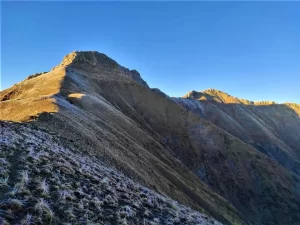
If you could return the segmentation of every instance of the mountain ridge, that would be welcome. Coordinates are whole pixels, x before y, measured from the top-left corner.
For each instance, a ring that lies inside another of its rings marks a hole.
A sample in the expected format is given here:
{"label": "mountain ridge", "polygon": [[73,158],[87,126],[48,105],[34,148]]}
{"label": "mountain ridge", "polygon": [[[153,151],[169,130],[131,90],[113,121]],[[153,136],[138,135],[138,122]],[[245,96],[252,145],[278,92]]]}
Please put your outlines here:
{"label": "mountain ridge", "polygon": [[[234,97],[224,92],[214,89],[209,89],[201,92],[192,91],[181,98],[173,98],[173,100],[199,115],[203,118],[207,119],[228,132],[256,148],[260,149],[262,151],[270,147],[261,147],[267,144],[258,139],[263,137],[273,144],[277,150],[271,150],[276,152],[271,153],[267,152],[271,157],[280,158],[279,161],[288,167],[296,163],[295,170],[298,175],[299,173],[299,151],[300,139],[298,138],[297,132],[300,136],[300,120],[300,105],[295,103],[288,103],[280,104],[268,101],[254,102],[247,100]],[[277,154],[290,154],[288,162],[283,162],[284,160]],[[289,135],[286,129],[293,128],[296,135]],[[279,157],[274,157],[275,153]],[[258,135],[254,133],[260,133]]]}
{"label": "mountain ridge", "polygon": [[[253,101],[246,99],[233,96],[223,91],[217,89],[211,88],[200,91],[196,91],[194,90],[190,91],[181,98],[190,98],[200,100],[208,100],[206,99],[205,99],[205,95],[209,95],[213,100],[214,97],[219,98],[217,97],[221,98],[222,96],[226,96],[225,97],[221,103],[239,103],[247,105],[267,105],[278,104],[289,105],[294,106],[298,108],[300,107],[300,104],[294,102],[290,102],[278,103],[274,101],[269,101],[265,100],[259,101]],[[216,102],[216,100],[220,100],[222,99],[214,99]],[[227,96],[228,99],[226,99]]]}
{"label": "mountain ridge", "polygon": [[[295,174],[250,144],[227,131],[221,126],[208,118],[204,118],[194,109],[190,109],[180,103],[178,99],[170,98],[159,90],[151,89],[137,76],[106,58],[103,54],[92,52],[80,52],[81,56],[74,61],[78,53],[71,53],[70,57],[64,58],[62,64],[47,73],[32,77],[0,93],[1,120],[12,120],[35,125],[70,141],[81,151],[86,151],[103,160],[129,177],[149,187],[197,210],[204,211],[224,224],[297,224],[299,217],[299,176]],[[199,106],[204,107],[194,100],[188,99]],[[104,60],[103,64],[97,61],[97,57]]]}
{"label": "mountain ridge", "polygon": [[[197,177],[175,158],[173,154],[157,140],[161,138],[150,128],[140,127],[146,124],[143,118],[134,110],[133,106],[135,99],[129,91],[146,91],[151,95],[155,94],[162,98],[161,94],[142,85],[126,74],[121,67],[105,68],[98,74],[94,67],[91,71],[82,69],[77,66],[63,66],[57,67],[48,73],[29,79],[1,92],[0,97],[1,116],[1,120],[12,120],[22,122],[30,121],[38,126],[67,138],[72,137],[73,141],[83,148],[97,153],[98,157],[104,158],[112,165],[122,171],[128,176],[162,192],[166,192],[175,199],[203,211],[202,205],[208,212],[222,221],[226,221],[230,224],[241,224],[237,211],[218,195],[212,192],[203,184],[199,184]],[[127,113],[134,115],[134,119],[124,115],[124,109]],[[219,206],[212,202],[208,196],[218,202]],[[127,91],[128,96],[129,101],[123,98]],[[218,207],[227,209],[223,212],[219,211]],[[123,88],[128,90],[124,93],[119,93]],[[17,108],[23,108],[19,111],[13,110]]]}

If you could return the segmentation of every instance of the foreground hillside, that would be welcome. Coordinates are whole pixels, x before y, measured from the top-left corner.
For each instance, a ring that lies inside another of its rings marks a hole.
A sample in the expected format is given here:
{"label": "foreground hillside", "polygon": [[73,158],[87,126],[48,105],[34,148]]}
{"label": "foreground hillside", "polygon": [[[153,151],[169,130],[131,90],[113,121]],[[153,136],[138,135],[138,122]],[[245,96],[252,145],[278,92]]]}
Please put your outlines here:
{"label": "foreground hillside", "polygon": [[61,63],[49,72],[35,75],[0,93],[1,119],[33,124],[41,129],[58,135],[80,152],[90,154],[98,158],[108,166],[116,169],[134,180],[187,206],[210,215],[224,224],[239,224],[268,225],[283,224],[298,225],[300,220],[300,180],[298,175],[243,140],[211,122],[197,113],[187,109],[156,89],[150,89],[137,72],[123,67],[105,55],[97,52],[74,52],[64,57]]}
{"label": "foreground hillside", "polygon": [[63,140],[56,136],[29,125],[1,122],[0,155],[0,169],[1,173],[0,184],[0,224],[132,224],[191,224],[216,225],[221,224],[208,216],[181,205],[174,201],[134,182],[116,170],[109,168],[97,157],[86,152],[81,152],[73,148]]}

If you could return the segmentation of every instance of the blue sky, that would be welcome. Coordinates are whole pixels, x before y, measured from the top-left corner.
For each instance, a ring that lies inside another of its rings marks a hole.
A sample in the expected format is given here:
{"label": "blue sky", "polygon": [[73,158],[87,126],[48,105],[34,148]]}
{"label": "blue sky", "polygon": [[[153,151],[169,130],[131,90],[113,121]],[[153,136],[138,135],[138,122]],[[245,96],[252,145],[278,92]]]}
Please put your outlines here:
{"label": "blue sky", "polygon": [[138,70],[151,87],[159,88],[170,96],[181,96],[191,90],[203,90],[209,88],[220,89],[232,95],[256,101],[261,100],[273,100],[279,102],[300,102],[300,2],[153,2],[2,2],[1,11],[1,88],[4,89],[23,79],[30,74],[49,70],[60,62],[65,54],[75,50],[95,50],[106,54],[128,68]]}

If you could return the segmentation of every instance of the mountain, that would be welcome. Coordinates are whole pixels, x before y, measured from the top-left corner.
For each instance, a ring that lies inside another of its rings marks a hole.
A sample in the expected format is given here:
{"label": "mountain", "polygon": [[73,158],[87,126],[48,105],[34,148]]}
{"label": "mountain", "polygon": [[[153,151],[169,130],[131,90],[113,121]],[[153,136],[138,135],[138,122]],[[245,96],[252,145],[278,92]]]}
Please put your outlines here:
{"label": "mountain", "polygon": [[[34,75],[0,93],[1,121],[15,121],[2,125],[13,131],[3,132],[1,141],[7,150],[1,156],[6,164],[13,164],[2,179],[3,183],[9,175],[8,187],[0,189],[0,198],[11,202],[6,194],[18,181],[15,175],[27,169],[11,169],[18,164],[11,159],[18,156],[22,160],[32,160],[30,154],[39,154],[42,142],[46,142],[48,155],[42,162],[52,173],[35,173],[37,183],[47,178],[47,182],[57,179],[56,174],[67,179],[68,189],[75,193],[76,188],[89,188],[80,181],[82,176],[86,177],[84,182],[95,182],[94,188],[102,190],[103,173],[109,169],[116,172],[112,182],[105,182],[109,187],[117,182],[126,183],[131,179],[135,186],[141,185],[153,190],[148,196],[156,196],[160,194],[167,196],[166,202],[178,201],[181,205],[172,207],[178,210],[157,214],[157,208],[165,207],[164,203],[153,208],[145,206],[151,214],[141,215],[141,211],[136,212],[136,218],[126,217],[129,224],[135,224],[143,218],[152,225],[155,218],[162,220],[157,224],[169,224],[168,220],[179,218],[185,209],[191,214],[196,213],[182,204],[209,216],[199,224],[214,223],[210,216],[224,224],[300,224],[300,182],[296,158],[291,168],[267,154],[270,149],[262,150],[220,126],[195,107],[187,107],[188,103],[201,106],[202,102],[191,98],[174,99],[169,97],[159,90],[150,88],[137,71],[124,68],[106,55],[96,52],[71,52],[63,58],[61,63],[48,72]],[[64,154],[60,155],[59,151],[51,157],[55,144],[68,147],[74,156],[65,164],[64,169],[57,168],[55,159],[66,159]],[[87,157],[81,167],[89,166],[97,172],[97,165],[106,167],[102,170],[98,169],[100,176],[95,178],[95,173],[89,171],[77,172],[78,168],[68,165],[71,161],[80,166],[81,161],[73,160],[79,157]],[[297,154],[297,149],[293,149],[298,137],[288,137],[284,142],[290,149],[285,150],[287,155]],[[57,205],[51,205],[57,220],[66,223],[67,213]],[[33,191],[28,199],[29,204],[38,203],[44,192]],[[79,210],[79,197],[62,199],[66,205],[72,205]],[[117,224],[118,216],[106,217],[98,219],[93,217],[92,221],[102,224],[105,220]],[[124,203],[109,202],[106,209],[117,210],[124,210]],[[27,207],[17,210],[6,206],[5,210],[23,216],[27,214]],[[44,199],[55,204],[57,189],[51,182],[53,193]],[[196,219],[188,223],[184,217],[182,221],[173,221],[174,224],[198,224]],[[97,198],[104,202],[107,192],[100,196],[95,194]],[[82,216],[75,214],[73,221],[80,221]],[[51,138],[42,134],[58,137],[54,144]],[[90,208],[87,214],[97,213],[95,208]],[[12,144],[8,140],[12,137],[18,141]],[[40,211],[30,211],[33,215],[38,216]],[[204,104],[217,104],[211,99]],[[26,127],[37,129],[32,134]],[[69,179],[76,179],[77,187]],[[131,209],[135,201],[140,202],[141,198],[130,203]],[[85,194],[95,193],[88,189]],[[119,195],[113,195],[116,201]],[[201,219],[203,214],[196,215]],[[30,153],[30,149],[38,151]],[[22,142],[29,144],[22,146]],[[130,196],[134,195],[131,189]]]}
{"label": "mountain", "polygon": [[272,159],[277,161],[289,170],[300,175],[300,105],[291,103],[280,104],[270,101],[255,102],[231,96],[224,92],[214,89],[210,89],[202,92],[193,91],[178,99],[174,98],[175,101],[202,117],[210,121],[244,142],[252,146]]}
{"label": "mountain", "polygon": [[[176,102],[184,107],[188,110],[211,122],[239,140],[252,147],[258,152],[262,153],[274,162],[281,164],[293,176],[299,178],[300,172],[300,105],[293,103],[278,104],[273,101],[269,101],[255,102],[234,97],[224,92],[214,89],[209,89],[201,92],[191,91],[181,98],[171,98]],[[234,202],[233,196],[229,196],[218,187],[204,176],[202,172],[199,176],[204,182],[215,189],[220,195]],[[289,187],[289,191],[295,191],[299,197],[299,186]],[[272,198],[271,203],[277,205],[275,198]],[[264,193],[261,198],[265,198]],[[256,192],[255,196],[260,195]]]}

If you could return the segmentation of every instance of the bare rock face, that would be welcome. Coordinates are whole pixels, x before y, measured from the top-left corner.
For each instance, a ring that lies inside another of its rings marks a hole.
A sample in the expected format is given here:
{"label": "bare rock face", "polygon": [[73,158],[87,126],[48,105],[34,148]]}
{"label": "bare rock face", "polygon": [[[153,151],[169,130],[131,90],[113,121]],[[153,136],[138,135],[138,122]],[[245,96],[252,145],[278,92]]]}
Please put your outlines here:
{"label": "bare rock face", "polygon": [[[291,147],[285,151],[287,162],[292,162],[289,157],[297,156],[297,151],[291,150],[297,147],[297,135],[286,135],[284,142],[278,135],[291,129],[293,133],[297,134],[297,125],[291,126],[297,119],[298,114],[290,112],[282,119],[280,110],[273,105],[264,110],[250,101],[238,99],[215,90],[209,90],[204,93],[193,92],[188,98],[172,99],[156,89],[150,89],[137,72],[123,67],[105,55],[97,52],[73,52],[66,56],[61,63],[50,72],[19,83],[0,93],[1,119],[28,123],[57,136],[76,148],[77,152],[84,154],[122,173],[127,177],[194,209],[208,214],[223,224],[238,225],[246,224],[261,225],[279,225],[283,224],[298,225],[300,220],[300,179],[296,169],[296,163],[290,168],[282,162],[274,160],[275,154],[283,154],[282,148],[276,150],[273,146]],[[81,175],[85,176],[86,181],[93,181],[94,172],[82,171]],[[107,198],[108,209],[116,207],[116,201]],[[63,178],[75,177],[71,169],[66,167],[63,172],[69,175]],[[175,214],[173,220],[164,222],[169,223],[189,224],[177,220]],[[268,146],[274,152],[261,150],[257,146]],[[50,167],[54,159],[44,160],[41,162]],[[144,217],[151,217],[151,210],[145,211]],[[297,105],[289,104],[288,108],[298,109]],[[145,201],[146,207],[151,208],[151,203]],[[105,183],[106,190],[113,183]],[[116,183],[120,178],[114,177]],[[128,221],[138,221],[132,218]],[[13,185],[14,179],[9,185]]]}

